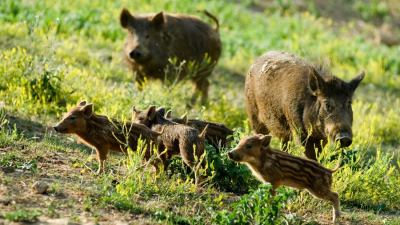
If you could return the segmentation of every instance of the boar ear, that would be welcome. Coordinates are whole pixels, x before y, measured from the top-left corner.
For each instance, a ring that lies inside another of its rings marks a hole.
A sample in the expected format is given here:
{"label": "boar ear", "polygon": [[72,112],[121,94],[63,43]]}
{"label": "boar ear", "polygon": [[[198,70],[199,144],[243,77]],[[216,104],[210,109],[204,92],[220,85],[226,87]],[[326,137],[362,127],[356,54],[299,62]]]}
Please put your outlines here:
{"label": "boar ear", "polygon": [[165,117],[165,111],[166,113],[165,108],[161,107],[160,107],[155,111],[160,115],[160,116]]}
{"label": "boar ear", "polygon": [[132,23],[134,20],[134,18],[126,8],[123,8],[120,15],[120,23],[123,28],[127,28],[131,22]]}
{"label": "boar ear", "polygon": [[90,118],[92,116],[93,112],[93,104],[88,104],[84,106],[83,106],[81,110],[86,118]]}
{"label": "boar ear", "polygon": [[150,106],[150,107],[147,111],[146,115],[147,115],[148,120],[153,120],[155,118],[156,114],[156,106]]}
{"label": "boar ear", "polygon": [[141,112],[135,108],[137,107],[133,106],[132,109],[132,113],[135,115],[139,113]]}
{"label": "boar ear", "polygon": [[152,18],[151,22],[155,27],[160,28],[161,28],[164,23],[164,15],[162,11],[158,13]]}
{"label": "boar ear", "polygon": [[78,106],[82,107],[86,105],[88,103],[85,101],[80,101],[82,102],[78,103]]}
{"label": "boar ear", "polygon": [[187,124],[188,120],[187,113],[185,113],[185,114],[181,116],[182,121],[183,119],[184,124]]}
{"label": "boar ear", "polygon": [[312,73],[311,73],[309,77],[308,84],[310,90],[313,95],[316,96],[320,93],[323,86],[323,82],[324,82],[322,78],[316,70],[314,69]]}
{"label": "boar ear", "polygon": [[209,125],[208,123],[200,134],[199,133],[199,138],[202,140],[204,140],[206,136],[206,133]]}
{"label": "boar ear", "polygon": [[266,148],[269,147],[271,140],[272,136],[270,135],[264,135],[260,137],[261,142],[262,146],[262,148]]}
{"label": "boar ear", "polygon": [[360,73],[348,83],[351,90],[354,92],[356,88],[357,88],[359,84],[363,79],[365,76],[365,72],[363,71]]}

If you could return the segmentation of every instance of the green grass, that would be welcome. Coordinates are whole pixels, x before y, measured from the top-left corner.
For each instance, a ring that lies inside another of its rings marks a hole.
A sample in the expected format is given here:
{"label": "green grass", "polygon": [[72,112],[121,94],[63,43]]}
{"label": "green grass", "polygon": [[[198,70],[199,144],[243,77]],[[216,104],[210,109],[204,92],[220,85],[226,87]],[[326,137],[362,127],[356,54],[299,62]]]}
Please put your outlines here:
{"label": "green grass", "polygon": [[[239,166],[226,158],[227,148],[216,154],[211,146],[207,145],[210,181],[201,193],[197,191],[179,159],[175,159],[171,170],[155,176],[150,167],[143,167],[140,156],[132,154],[127,157],[111,157],[107,174],[94,178],[88,174],[88,168],[94,170],[97,165],[89,156],[90,150],[62,136],[55,135],[46,128],[61,118],[62,114],[81,100],[93,101],[96,112],[120,119],[130,118],[130,107],[145,108],[152,104],[165,106],[172,109],[174,114],[221,122],[236,130],[234,144],[250,132],[244,106],[244,75],[255,58],[267,51],[275,49],[293,52],[312,61],[328,64],[336,76],[348,80],[363,69],[367,75],[356,93],[353,105],[354,117],[352,146],[344,151],[345,164],[334,176],[333,189],[338,191],[349,221],[377,223],[382,218],[389,224],[396,224],[400,202],[400,158],[400,129],[398,125],[400,118],[400,48],[375,45],[364,32],[354,35],[354,22],[343,23],[339,28],[331,19],[323,17],[314,11],[300,12],[283,1],[275,1],[273,6],[283,10],[252,11],[252,7],[257,1],[240,2],[213,0],[189,1],[133,0],[117,3],[110,1],[47,1],[5,0],[0,2],[0,140],[0,166],[32,172],[29,178],[35,179],[46,171],[41,167],[46,158],[61,154],[66,155],[66,166],[72,171],[58,175],[50,193],[55,196],[62,195],[66,181],[74,191],[83,178],[78,179],[79,170],[90,185],[83,195],[85,200],[77,205],[96,218],[100,218],[99,210],[113,210],[141,216],[153,223],[190,224],[231,223],[235,219],[235,212],[248,210],[239,220],[244,223],[261,221],[272,213],[278,213],[276,219],[293,217],[295,221],[313,222],[321,211],[330,220],[330,206],[304,192],[282,189],[282,194],[292,196],[272,204],[278,211],[260,203],[269,197],[264,195],[267,188],[259,185],[245,166]],[[207,106],[196,105],[188,109],[192,91],[191,83],[185,82],[169,87],[159,82],[149,82],[140,93],[133,84],[133,77],[121,58],[125,34],[118,21],[119,12],[123,6],[135,12],[167,11],[194,14],[208,21],[198,10],[205,9],[216,14],[220,21],[223,54],[211,78],[210,97]],[[388,14],[386,4],[375,1],[368,5],[362,5],[356,0],[350,7],[358,11],[364,19],[386,19]],[[329,168],[334,167],[336,153],[328,146],[321,162]],[[15,221],[27,213],[6,207],[6,219]],[[55,204],[46,206],[50,215],[63,216],[64,211]],[[359,210],[372,213],[360,218],[351,214]],[[294,146],[290,153],[301,155],[303,151],[299,146]],[[4,184],[13,185],[14,179],[6,176]],[[314,216],[309,220],[301,217],[310,213]],[[280,146],[275,138],[272,145]],[[73,213],[66,214],[77,220]]]}

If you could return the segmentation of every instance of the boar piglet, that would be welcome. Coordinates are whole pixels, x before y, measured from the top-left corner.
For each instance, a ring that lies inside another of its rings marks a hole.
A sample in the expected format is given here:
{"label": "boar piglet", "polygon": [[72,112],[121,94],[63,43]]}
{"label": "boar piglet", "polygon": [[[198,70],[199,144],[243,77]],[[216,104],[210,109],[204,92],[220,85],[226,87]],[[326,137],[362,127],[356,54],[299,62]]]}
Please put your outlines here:
{"label": "boar piglet", "polygon": [[194,128],[200,131],[204,130],[205,127],[208,126],[206,132],[205,137],[209,144],[215,147],[217,150],[223,147],[227,147],[230,141],[230,137],[233,135],[233,131],[227,127],[223,124],[209,121],[194,119],[190,119],[185,115],[181,117],[172,117],[171,111],[167,111],[165,115],[166,118],[172,121],[180,124],[184,124]]}
{"label": "boar piglet", "polygon": [[339,201],[338,193],[331,191],[332,177],[332,173],[338,169],[340,164],[340,159],[336,168],[332,170],[325,168],[318,163],[312,160],[305,159],[291,155],[285,152],[274,149],[270,147],[271,136],[258,134],[247,137],[241,140],[236,148],[228,152],[228,157],[236,162],[245,163],[259,180],[263,182],[268,182],[272,184],[272,195],[274,195],[277,187],[284,185],[295,188],[308,190],[312,194],[317,197],[329,201],[333,206],[333,221],[335,222],[336,218],[340,216]]}
{"label": "boar piglet", "polygon": [[305,153],[308,158],[316,160],[315,147],[320,152],[329,139],[337,143],[341,147],[349,147],[352,142],[352,124],[353,120],[352,99],[354,92],[364,77],[363,72],[356,76],[349,83],[334,76],[328,71],[320,66],[314,65],[292,54],[284,52],[271,51],[258,58],[251,67],[246,77],[245,87],[247,111],[252,128],[256,133],[265,134],[271,134],[281,139],[285,146],[293,137],[297,137],[306,149]]}
{"label": "boar piglet", "polygon": [[[159,132],[163,129],[160,139],[167,150],[166,154],[168,159],[174,155],[180,155],[184,163],[190,167],[193,171],[195,176],[195,182],[198,186],[201,180],[196,165],[195,155],[199,160],[204,153],[205,134],[207,129],[207,125],[200,134],[197,129],[181,124],[179,124],[165,118],[162,110],[158,111],[155,106],[150,106],[146,111],[141,111],[133,108],[133,118],[134,122],[146,125],[154,131]],[[200,166],[204,166],[204,160],[200,165]]]}
{"label": "boar piglet", "polygon": [[[122,27],[127,30],[127,39],[124,47],[125,59],[132,70],[136,75],[136,83],[141,90],[146,78],[159,79],[163,81],[175,82],[186,78],[192,80],[195,85],[196,91],[193,101],[196,97],[197,93],[201,93],[203,104],[207,98],[209,83],[208,78],[211,74],[221,54],[221,43],[218,28],[218,21],[216,17],[205,11],[205,14],[216,22],[217,26],[215,29],[198,18],[189,15],[165,13],[163,12],[148,14],[132,14],[126,9],[122,9],[120,16],[120,22]],[[177,71],[173,68],[178,65],[183,65]],[[176,59],[178,61],[173,63],[172,59]]]}
{"label": "boar piglet", "polygon": [[[86,101],[83,101],[68,112],[64,117],[57,125],[53,127],[56,132],[68,134],[76,134],[86,145],[94,147],[96,150],[99,167],[97,173],[103,172],[105,168],[105,163],[109,150],[120,152],[125,152],[129,146],[134,151],[137,149],[139,137],[143,140],[145,145],[145,158],[146,160],[150,159],[152,153],[153,147],[159,147],[161,148],[159,139],[158,139],[161,133],[153,131],[147,127],[141,124],[129,123],[122,123],[118,121],[112,120],[105,116],[97,115],[93,112],[93,104],[87,104]],[[154,166],[158,169],[160,161],[161,160],[157,159],[154,162]]]}

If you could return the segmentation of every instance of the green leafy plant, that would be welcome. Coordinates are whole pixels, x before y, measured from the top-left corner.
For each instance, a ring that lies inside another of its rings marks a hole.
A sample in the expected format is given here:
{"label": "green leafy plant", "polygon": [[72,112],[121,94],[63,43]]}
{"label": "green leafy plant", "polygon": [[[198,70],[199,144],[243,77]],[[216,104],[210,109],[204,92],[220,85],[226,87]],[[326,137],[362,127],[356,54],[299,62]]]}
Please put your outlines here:
{"label": "green leafy plant", "polygon": [[288,220],[282,210],[285,208],[289,200],[294,196],[294,192],[286,189],[279,189],[275,197],[270,195],[271,185],[260,185],[259,188],[248,194],[241,197],[239,201],[231,205],[232,211],[222,210],[213,215],[213,222],[216,224],[263,224],[268,225],[281,224]]}
{"label": "green leafy plant", "polygon": [[4,218],[7,220],[15,222],[24,222],[31,223],[36,222],[38,217],[42,214],[40,211],[36,210],[29,210],[22,209],[7,213],[4,214]]}

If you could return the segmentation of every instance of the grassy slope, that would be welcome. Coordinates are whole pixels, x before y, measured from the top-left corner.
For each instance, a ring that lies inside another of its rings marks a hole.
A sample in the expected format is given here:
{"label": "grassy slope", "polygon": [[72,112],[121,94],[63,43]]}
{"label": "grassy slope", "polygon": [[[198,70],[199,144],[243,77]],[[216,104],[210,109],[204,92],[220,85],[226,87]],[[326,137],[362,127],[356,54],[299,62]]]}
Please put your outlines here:
{"label": "grassy slope", "polygon": [[[90,150],[75,144],[71,140],[56,135],[45,129],[60,118],[63,112],[78,101],[84,99],[94,102],[96,111],[114,117],[129,118],[130,106],[146,107],[150,104],[164,105],[173,108],[178,115],[187,112],[191,116],[223,122],[239,130],[241,136],[247,129],[243,100],[243,75],[254,58],[267,50],[276,49],[287,50],[316,61],[329,62],[333,72],[343,79],[349,79],[361,70],[365,70],[367,75],[356,95],[354,103],[354,143],[348,151],[358,157],[335,175],[335,189],[341,193],[347,223],[381,223],[385,218],[395,224],[399,215],[394,212],[400,204],[398,185],[400,179],[398,165],[400,127],[396,124],[400,119],[400,77],[399,47],[391,48],[373,45],[363,34],[353,35],[351,22],[340,29],[333,29],[332,21],[303,13],[294,13],[286,15],[255,13],[244,5],[223,1],[145,1],[125,1],[118,3],[91,1],[55,3],[48,1],[37,3],[30,1],[5,1],[0,2],[0,77],[0,100],[4,103],[7,114],[17,116],[9,119],[10,124],[18,123],[16,128],[3,129],[0,141],[1,165],[25,170],[1,174],[0,195],[16,202],[8,204],[0,204],[1,211],[8,212],[24,209],[39,209],[42,215],[49,217],[69,217],[80,222],[86,218],[109,221],[113,219],[145,221],[152,223],[159,221],[192,220],[210,223],[211,208],[216,211],[231,206],[224,201],[233,201],[236,197],[212,188],[202,193],[197,193],[192,186],[179,177],[152,179],[153,175],[143,172],[150,179],[144,181],[132,174],[129,164],[121,164],[123,157],[114,156],[111,164],[112,174],[94,178],[87,169],[96,167],[89,156]],[[185,107],[190,98],[191,85],[187,83],[168,88],[157,82],[150,83],[143,92],[138,92],[133,85],[130,73],[123,64],[121,55],[124,33],[118,23],[118,12],[124,6],[137,12],[164,11],[182,12],[199,15],[195,10],[206,9],[217,14],[221,24],[221,34],[224,46],[223,56],[213,76],[209,107],[196,106],[189,110]],[[305,221],[328,221],[331,207],[298,192],[286,210],[304,217]],[[50,196],[31,195],[29,187],[36,179],[49,179],[53,184]],[[110,176],[116,176],[127,181],[114,188]],[[47,75],[50,79],[51,88],[38,85]],[[130,187],[128,181],[136,181],[142,185]],[[322,217],[315,210],[324,212]],[[112,196],[106,200],[100,196]],[[335,163],[325,162],[329,167]],[[112,194],[107,195],[108,188]]]}

